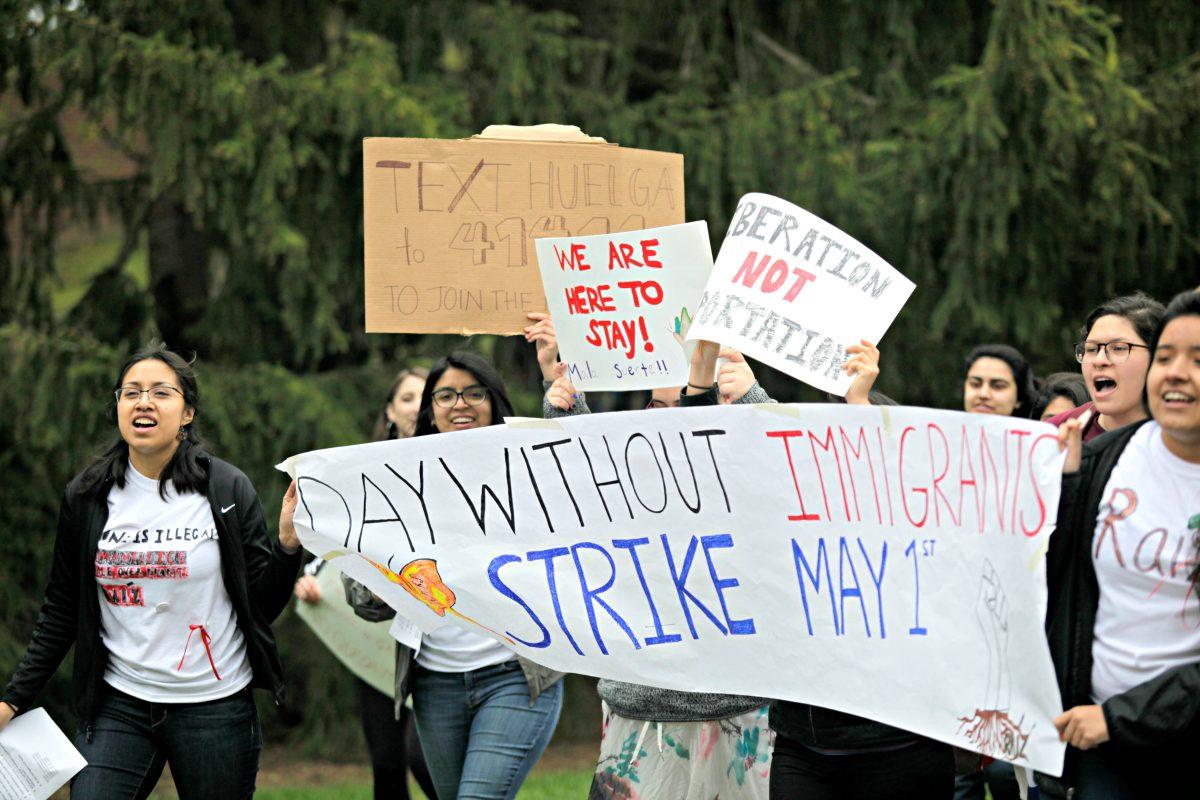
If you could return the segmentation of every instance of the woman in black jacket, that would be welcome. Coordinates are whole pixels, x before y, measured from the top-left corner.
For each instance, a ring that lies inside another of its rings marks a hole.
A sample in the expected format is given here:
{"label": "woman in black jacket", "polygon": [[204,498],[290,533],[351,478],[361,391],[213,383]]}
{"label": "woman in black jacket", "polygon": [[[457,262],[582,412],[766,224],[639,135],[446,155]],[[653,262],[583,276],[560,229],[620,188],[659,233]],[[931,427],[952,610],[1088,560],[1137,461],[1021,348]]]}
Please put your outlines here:
{"label": "woman in black jacket", "polygon": [[290,521],[296,498],[291,488],[285,499],[278,542],[271,543],[256,491],[242,471],[208,453],[192,426],[199,407],[198,387],[191,364],[159,344],[137,352],[121,367],[114,385],[114,414],[121,438],[68,485],[62,501],[49,582],[28,649],[0,698],[0,727],[31,705],[74,644],[73,703],[81,722],[75,744],[89,764],[72,781],[72,798],[145,798],[155,786],[165,763],[169,762],[180,798],[240,798],[253,796],[262,734],[250,687],[266,688],[280,701],[283,692],[281,667],[270,624],[288,602],[300,559],[300,545]]}
{"label": "woman in black jacket", "polygon": [[1039,775],[1039,783],[1049,797],[1073,796],[1080,799],[1177,796],[1183,772],[1200,743],[1200,476],[1200,291],[1187,291],[1173,298],[1153,343],[1145,394],[1152,419],[1110,432],[1081,447],[1081,420],[1072,420],[1060,428],[1060,440],[1069,444],[1056,532],[1051,538],[1047,564],[1049,599],[1046,628],[1066,711],[1053,722],[1068,748],[1062,781]]}

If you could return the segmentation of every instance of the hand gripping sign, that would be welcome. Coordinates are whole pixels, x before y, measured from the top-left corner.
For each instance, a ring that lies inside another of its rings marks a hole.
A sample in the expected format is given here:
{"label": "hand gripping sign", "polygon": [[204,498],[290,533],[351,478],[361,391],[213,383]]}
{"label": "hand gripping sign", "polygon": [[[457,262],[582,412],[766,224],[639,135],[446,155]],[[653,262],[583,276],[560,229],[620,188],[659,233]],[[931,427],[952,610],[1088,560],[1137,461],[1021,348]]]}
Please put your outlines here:
{"label": "hand gripping sign", "polygon": [[688,337],[722,343],[822,390],[843,396],[854,379],[841,369],[849,357],[844,349],[865,339],[877,345],[916,285],[868,248],[824,220],[784,200],[765,194],[752,193],[742,196],[715,263]]}
{"label": "hand gripping sign", "polygon": [[1060,771],[1063,749],[1051,720],[1062,710],[1043,626],[1046,604],[1044,552],[1055,523],[1062,459],[1052,427],[1027,420],[923,409],[808,404],[693,408],[586,415],[559,420],[516,420],[482,429],[312,452],[288,459],[300,498],[294,522],[305,546],[368,587],[424,632],[451,623],[488,637],[547,667],[659,687],[780,698],[842,710],[1050,773]]}

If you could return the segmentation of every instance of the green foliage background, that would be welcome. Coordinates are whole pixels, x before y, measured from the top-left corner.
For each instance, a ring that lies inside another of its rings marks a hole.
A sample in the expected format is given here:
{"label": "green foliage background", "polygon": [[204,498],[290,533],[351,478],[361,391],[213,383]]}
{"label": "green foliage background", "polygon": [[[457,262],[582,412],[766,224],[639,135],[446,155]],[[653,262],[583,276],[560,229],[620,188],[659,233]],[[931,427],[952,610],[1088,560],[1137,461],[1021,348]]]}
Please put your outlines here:
{"label": "green foliage background", "polygon": [[[61,487],[113,433],[103,401],[125,352],[155,335],[199,355],[204,403],[198,425],[217,451],[251,474],[271,515],[284,485],[271,466],[294,452],[365,440],[393,372],[462,344],[454,337],[363,334],[360,140],[367,135],[462,137],[493,123],[566,122],[623,144],[685,153],[688,218],[708,220],[717,246],[739,195],[758,190],[783,196],[847,230],[914,279],[919,288],[884,342],[881,390],[906,403],[956,407],[962,356],[976,342],[1001,339],[1024,349],[1042,373],[1074,368],[1068,349],[1089,306],[1140,287],[1163,300],[1200,280],[1200,8],[1188,0],[977,0],[852,2],[848,0],[664,0],[660,2],[393,2],[389,0],[103,0],[65,3],[0,0],[0,466],[0,668],[16,663],[36,614]],[[299,724],[270,731],[299,752],[345,755],[358,746],[350,686],[332,659],[289,616],[279,626]],[[531,353],[521,340],[477,337],[471,343],[502,367],[522,412],[535,413],[539,387]],[[585,685],[573,685],[574,709],[563,718],[567,733],[594,734]],[[763,367],[759,378],[780,399],[816,399],[814,394]],[[61,712],[66,684],[59,680],[46,700]],[[638,398],[610,395],[607,407],[636,407]]]}

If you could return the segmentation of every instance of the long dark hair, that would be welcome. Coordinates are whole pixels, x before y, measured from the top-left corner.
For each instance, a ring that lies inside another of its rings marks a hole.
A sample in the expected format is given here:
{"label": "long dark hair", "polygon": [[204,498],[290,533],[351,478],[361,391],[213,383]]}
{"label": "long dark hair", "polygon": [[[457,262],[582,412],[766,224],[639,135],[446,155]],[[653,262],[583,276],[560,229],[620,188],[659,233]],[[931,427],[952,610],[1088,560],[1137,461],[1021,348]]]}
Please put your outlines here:
{"label": "long dark hair", "polygon": [[1035,376],[1030,364],[1020,351],[1013,347],[1003,344],[983,344],[972,349],[965,360],[964,374],[968,373],[972,365],[980,358],[989,357],[998,359],[1006,363],[1012,372],[1017,391],[1017,405],[1011,416],[1023,418],[1028,418],[1032,410],[1034,400],[1037,393]]}
{"label": "long dark hair", "polygon": [[[199,390],[193,365],[195,359],[188,361],[161,343],[152,342],[130,356],[117,372],[113,387],[112,405],[108,409],[112,422],[117,422],[117,407],[115,392],[120,389],[125,375],[138,362],[149,359],[157,359],[173,369],[187,408],[193,411],[193,421],[182,427],[184,437],[161,473],[159,479],[159,495],[164,498],[168,481],[173,485],[177,493],[203,492],[207,481],[207,471],[198,463],[200,457],[210,453],[195,431],[195,420],[199,413]],[[97,489],[111,478],[121,489],[125,485],[129,454],[128,444],[119,436],[110,446],[95,458],[82,474],[82,489],[87,492]]]}
{"label": "long dark hair", "polygon": [[399,438],[399,431],[396,425],[387,417],[387,410],[393,401],[401,385],[407,378],[412,377],[427,381],[429,376],[429,371],[421,366],[403,369],[398,373],[387,394],[376,421],[373,432],[372,441],[381,441]]}
{"label": "long dark hair", "polygon": [[435,386],[447,369],[456,368],[471,373],[481,386],[487,390],[491,403],[491,425],[502,423],[504,417],[514,415],[513,408],[499,374],[487,360],[476,354],[465,351],[455,351],[440,359],[430,371],[422,393],[420,406],[413,436],[419,436],[438,433],[433,419],[432,394]]}

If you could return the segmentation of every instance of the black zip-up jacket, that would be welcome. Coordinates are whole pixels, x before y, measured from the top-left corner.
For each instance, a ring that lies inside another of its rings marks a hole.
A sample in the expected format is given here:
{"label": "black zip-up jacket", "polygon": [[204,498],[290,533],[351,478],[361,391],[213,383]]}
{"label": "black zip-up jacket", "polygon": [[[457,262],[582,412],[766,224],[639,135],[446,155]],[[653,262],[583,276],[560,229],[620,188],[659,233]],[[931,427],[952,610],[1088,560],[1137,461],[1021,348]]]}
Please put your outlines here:
{"label": "black zip-up jacket", "polygon": [[[1093,704],[1091,683],[1093,642],[1099,591],[1091,549],[1104,491],[1112,471],[1130,440],[1143,423],[1138,423],[1101,435],[1084,446],[1080,471],[1063,477],[1056,531],[1051,535],[1047,561],[1048,606],[1045,626],[1064,709]],[[1127,753],[1142,750],[1148,753],[1183,747],[1193,752],[1200,737],[1200,662],[1174,668],[1101,704],[1111,743]],[[1078,751],[1068,747],[1062,780],[1038,774],[1038,784],[1054,796],[1067,796],[1074,783],[1074,764]]]}
{"label": "black zip-up jacket", "polygon": [[[111,476],[97,489],[84,493],[79,475],[65,489],[59,516],[50,577],[29,647],[0,698],[22,712],[30,708],[71,647],[75,645],[72,691],[73,706],[85,728],[90,726],[100,696],[108,655],[100,636],[100,610],[94,567],[99,539],[108,518],[107,495],[114,481]],[[213,456],[203,455],[200,459],[208,474],[205,492],[217,527],[223,580],[244,639],[253,676],[252,686],[270,690],[277,704],[283,701],[283,671],[270,624],[288,604],[303,552],[289,554],[269,538],[261,505],[251,481],[237,468]]]}

